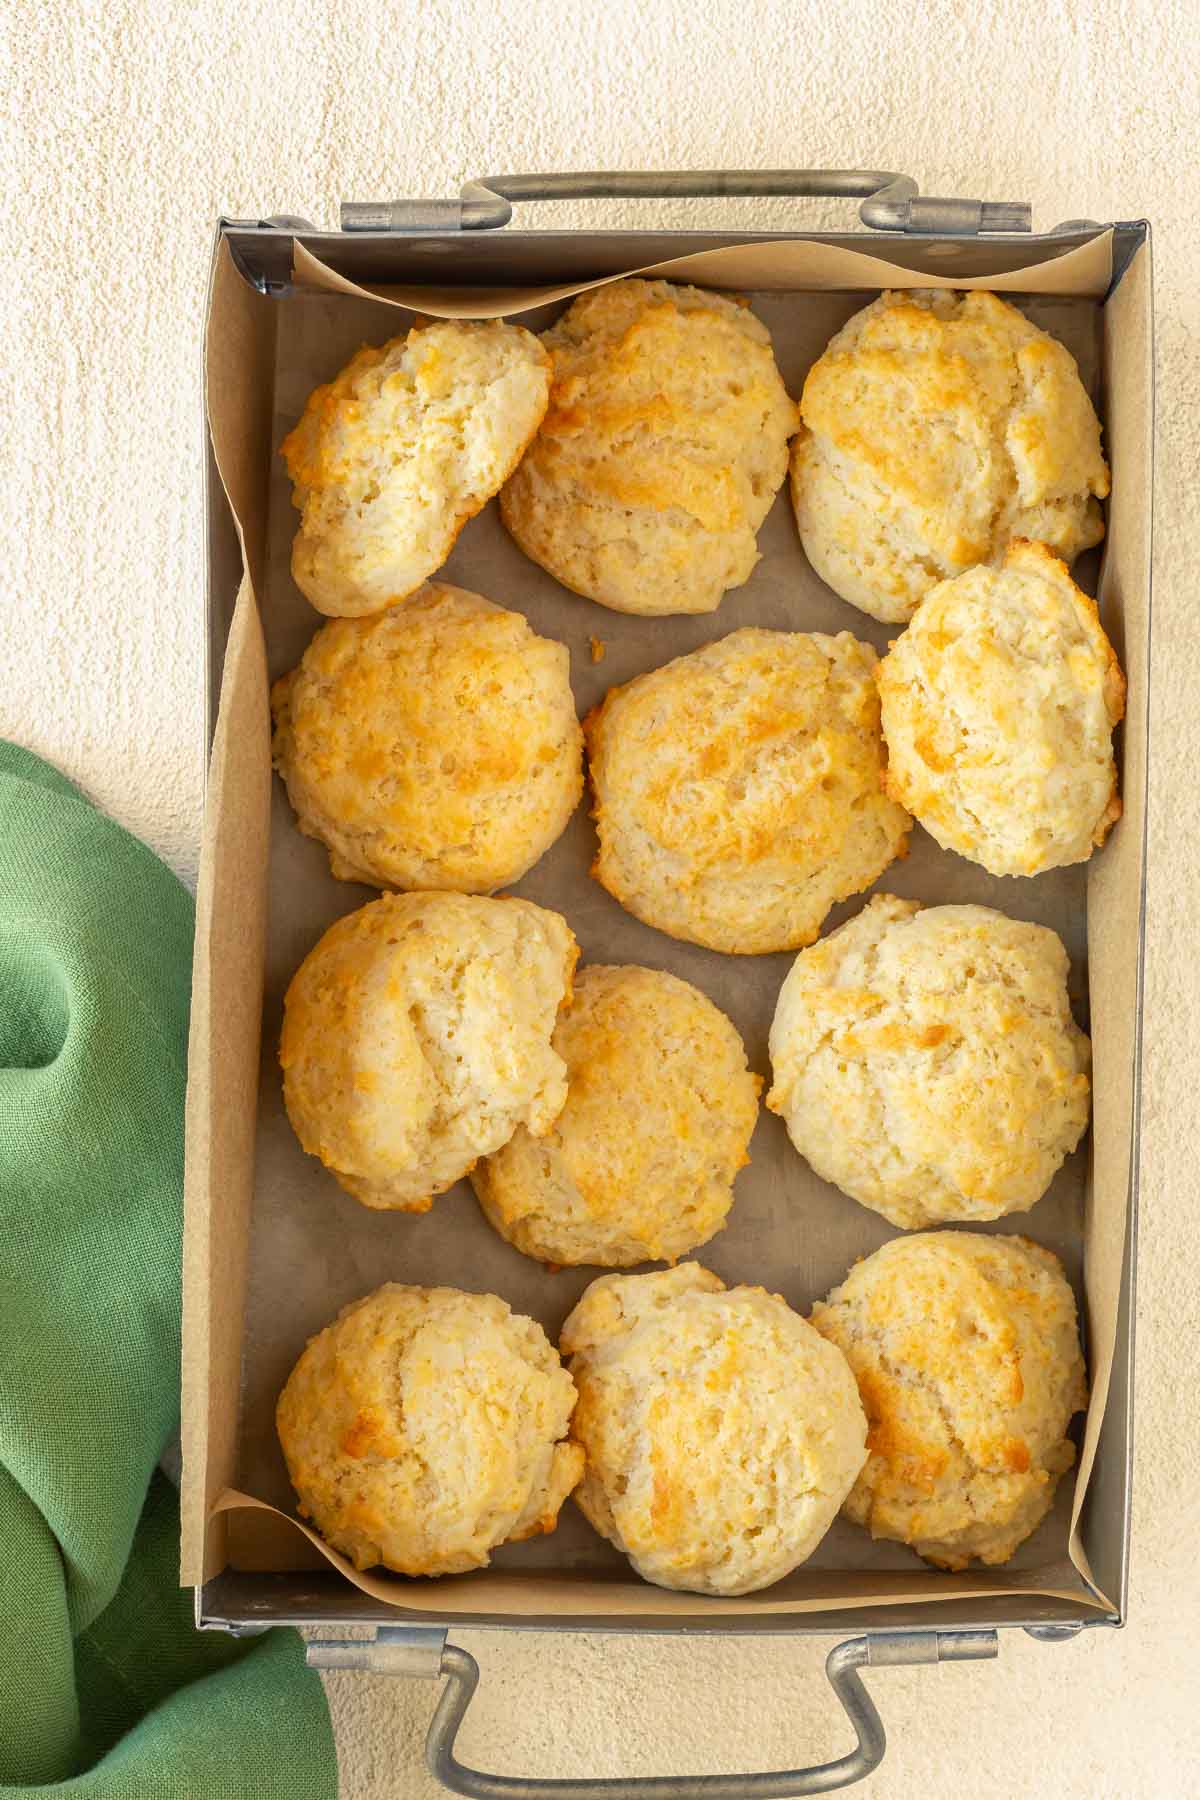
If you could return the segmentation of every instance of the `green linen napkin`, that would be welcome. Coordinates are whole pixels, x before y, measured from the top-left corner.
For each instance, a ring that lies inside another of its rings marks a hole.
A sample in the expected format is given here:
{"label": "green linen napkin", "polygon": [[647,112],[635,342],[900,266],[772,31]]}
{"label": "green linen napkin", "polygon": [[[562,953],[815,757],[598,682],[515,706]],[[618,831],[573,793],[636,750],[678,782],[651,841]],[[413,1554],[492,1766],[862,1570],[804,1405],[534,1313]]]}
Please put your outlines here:
{"label": "green linen napkin", "polygon": [[324,1694],[293,1631],[242,1642],[193,1630],[189,1595],[178,1589],[178,1503],[156,1464],[178,1425],[182,1132],[193,919],[189,895],[147,849],[96,811],[66,780],[30,753],[0,741],[0,1796],[71,1795],[86,1800],[321,1800],[337,1794],[336,1763]]}

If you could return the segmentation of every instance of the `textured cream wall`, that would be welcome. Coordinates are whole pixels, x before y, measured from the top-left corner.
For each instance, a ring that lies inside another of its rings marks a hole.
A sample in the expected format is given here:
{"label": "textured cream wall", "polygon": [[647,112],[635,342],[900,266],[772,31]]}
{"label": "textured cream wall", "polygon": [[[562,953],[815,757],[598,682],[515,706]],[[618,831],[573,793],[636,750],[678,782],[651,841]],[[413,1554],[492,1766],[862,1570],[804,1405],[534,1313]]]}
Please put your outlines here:
{"label": "textured cream wall", "polygon": [[[200,776],[199,324],[213,216],[295,211],[332,223],[339,198],[452,192],[462,177],[498,168],[850,164],[910,170],[928,191],[1032,199],[1039,229],[1069,217],[1152,217],[1157,233],[1159,444],[1155,651],[1155,772],[1133,1590],[1130,1627],[1055,1649],[1006,1637],[998,1664],[881,1672],[872,1680],[892,1741],[883,1772],[863,1790],[879,1797],[1200,1795],[1200,1733],[1194,1674],[1198,1452],[1196,1267],[1200,874],[1198,838],[1200,446],[1196,405],[1200,220],[1194,164],[1200,95],[1193,0],[876,0],[740,5],[730,0],[576,0],[572,6],[436,0],[239,5],[213,0],[17,0],[0,172],[14,218],[4,449],[0,729],[52,757],[187,876],[196,866]],[[840,1749],[816,1645],[461,1634],[485,1670],[462,1750],[488,1766],[527,1774],[710,1771],[826,1757]],[[419,1757],[432,1689],[343,1676],[329,1682],[348,1798],[433,1795]],[[694,204],[655,217],[775,225],[799,215],[782,203]],[[545,224],[586,224],[599,208],[547,210]],[[648,216],[629,204],[602,216],[626,224]]]}

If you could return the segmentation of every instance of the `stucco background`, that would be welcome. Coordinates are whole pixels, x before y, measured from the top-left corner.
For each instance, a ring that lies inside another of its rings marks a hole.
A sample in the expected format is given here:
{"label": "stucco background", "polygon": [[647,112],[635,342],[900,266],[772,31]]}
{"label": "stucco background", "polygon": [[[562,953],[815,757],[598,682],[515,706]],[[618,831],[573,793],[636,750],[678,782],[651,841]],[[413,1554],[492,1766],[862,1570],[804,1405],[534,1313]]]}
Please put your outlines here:
{"label": "stucco background", "polygon": [[[50,757],[189,878],[195,870],[200,817],[200,656],[199,331],[213,218],[293,211],[331,224],[340,199],[452,193],[463,177],[499,168],[858,165],[908,170],[931,192],[1032,200],[1039,230],[1068,217],[1150,217],[1156,229],[1158,432],[1153,812],[1133,1583],[1129,1628],[1050,1648],[1008,1635],[996,1664],[880,1672],[870,1679],[892,1740],[883,1771],[860,1791],[878,1796],[1179,1796],[1200,1794],[1200,1723],[1193,1675],[1198,1483],[1197,1049],[1200,877],[1197,832],[1200,474],[1196,400],[1200,239],[1195,169],[1200,73],[1192,0],[927,0],[808,0],[807,4],[430,0],[248,5],[209,0],[19,0],[8,27],[0,166],[7,222],[0,730]],[[821,1673],[823,1644],[461,1633],[485,1671],[461,1749],[490,1768],[537,1775],[707,1772],[820,1760],[845,1747]],[[433,1689],[343,1675],[328,1682],[347,1800],[433,1795],[419,1752]],[[777,225],[814,214],[796,204],[700,202],[655,210],[660,221]],[[643,208],[586,204],[540,210],[537,224],[640,223]]]}

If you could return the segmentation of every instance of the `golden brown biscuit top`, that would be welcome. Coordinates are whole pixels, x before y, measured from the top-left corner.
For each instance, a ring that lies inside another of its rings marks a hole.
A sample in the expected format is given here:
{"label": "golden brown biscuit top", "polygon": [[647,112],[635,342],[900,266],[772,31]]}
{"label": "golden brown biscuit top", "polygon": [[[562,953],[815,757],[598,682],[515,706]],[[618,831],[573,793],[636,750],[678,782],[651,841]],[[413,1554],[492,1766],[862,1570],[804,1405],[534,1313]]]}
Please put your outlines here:
{"label": "golden brown biscuit top", "polygon": [[[415,326],[378,346],[362,345],[332,380],[311,391],[301,417],[279,449],[295,489],[294,503],[301,508],[316,490],[334,489],[337,510],[347,513],[377,497],[380,470],[375,452],[415,454],[428,427],[423,414],[449,398],[463,379],[484,372],[497,352],[537,365],[545,361],[545,353],[531,334],[504,321],[434,321]],[[382,380],[374,378],[381,367],[388,370]]]}
{"label": "golden brown biscuit top", "polygon": [[311,1339],[285,1385],[276,1410],[279,1435],[302,1512],[361,1569],[380,1562],[409,1575],[437,1575],[482,1566],[495,1544],[553,1528],[560,1503],[582,1472],[582,1452],[565,1438],[575,1397],[573,1385],[541,1327],[495,1295],[390,1283],[343,1309],[335,1321]]}
{"label": "golden brown biscuit top", "polygon": [[1028,874],[1086,859],[1121,812],[1110,732],[1124,713],[1125,680],[1099,618],[1096,603],[1073,582],[1065,565],[1041,545],[1018,540],[1009,546],[1002,569],[980,566],[932,590],[878,669],[883,725],[889,748],[888,791],[947,847],[971,857],[997,874]]}
{"label": "golden brown biscuit top", "polygon": [[637,794],[630,814],[638,827],[665,849],[686,854],[691,871],[780,859],[803,864],[833,853],[841,834],[840,792],[848,786],[878,789],[877,767],[865,770],[864,751],[878,741],[878,698],[873,686],[874,651],[851,636],[776,632],[751,626],[618,688],[584,721],[589,750],[604,761],[605,783]]}
{"label": "golden brown biscuit top", "polygon": [[297,584],[318,610],[334,616],[356,616],[379,611],[404,599],[443,564],[461,528],[502,487],[543,417],[549,397],[550,358],[532,333],[510,322],[447,320],[421,325],[377,348],[366,345],[335,377],[310,395],[301,418],[280,448],[303,519],[292,549],[292,571]]}
{"label": "golden brown biscuit top", "polygon": [[633,280],[613,283],[578,298],[543,340],[554,361],[550,406],[530,455],[556,483],[575,482],[616,505],[656,510],[683,509],[708,531],[727,532],[751,521],[756,529],[765,509],[740,456],[768,418],[774,426],[782,410],[783,437],[794,431],[798,417],[782,386],[766,327],[746,308],[725,297],[659,282]]}
{"label": "golden brown biscuit top", "polygon": [[845,1353],[855,1373],[869,1421],[868,1459],[846,1510],[878,1535],[910,1542],[947,1567],[963,1567],[973,1553],[990,1562],[1003,1561],[1044,1516],[1056,1480],[1074,1457],[1064,1434],[1071,1415],[1086,1405],[1087,1392],[1073,1295],[1054,1253],[1024,1237],[941,1231],[893,1240],[856,1264],[842,1284],[813,1309],[812,1323]]}
{"label": "golden brown biscuit top", "polygon": [[805,426],[873,475],[881,489],[908,503],[919,517],[919,535],[946,564],[960,567],[992,556],[998,515],[1078,494],[1102,498],[1109,493],[1109,473],[1101,452],[1098,421],[1070,352],[1006,302],[987,292],[910,294],[890,292],[851,320],[808,372],[800,405]]}
{"label": "golden brown biscuit top", "polygon": [[331,844],[342,872],[389,885],[487,889],[518,878],[562,826],[582,791],[582,742],[569,683],[569,656],[565,645],[535,635],[522,615],[442,582],[430,582],[403,606],[370,617],[335,620],[316,633],[299,667],[274,685],[275,755],[304,827]]}
{"label": "golden brown biscuit top", "polygon": [[601,849],[595,874],[631,911],[659,928],[734,953],[774,950],[811,943],[832,903],[868,885],[905,846],[908,816],[883,793],[875,650],[846,633],[835,636],[745,628],[611,691],[585,722]]}
{"label": "golden brown biscuit top", "polygon": [[749,1071],[743,1045],[734,1024],[699,990],[668,972],[636,966],[588,965],[579,976],[571,1004],[559,1017],[552,1045],[567,1067],[568,1101],[548,1133],[536,1141],[522,1129],[475,1172],[473,1179],[488,1217],[517,1247],[552,1263],[624,1266],[660,1257],[673,1259],[714,1235],[729,1212],[734,1176],[749,1160],[747,1149],[756,1121],[760,1078]]}
{"label": "golden brown biscuit top", "polygon": [[368,1204],[425,1210],[433,1194],[444,1190],[525,1123],[536,1133],[547,1130],[566,1098],[565,1070],[550,1044],[557,1007],[569,997],[578,946],[564,918],[525,900],[437,892],[387,895],[334,923],[300,965],[286,993],[280,1051],[287,1111],[303,1147],[331,1167],[343,1185]]}

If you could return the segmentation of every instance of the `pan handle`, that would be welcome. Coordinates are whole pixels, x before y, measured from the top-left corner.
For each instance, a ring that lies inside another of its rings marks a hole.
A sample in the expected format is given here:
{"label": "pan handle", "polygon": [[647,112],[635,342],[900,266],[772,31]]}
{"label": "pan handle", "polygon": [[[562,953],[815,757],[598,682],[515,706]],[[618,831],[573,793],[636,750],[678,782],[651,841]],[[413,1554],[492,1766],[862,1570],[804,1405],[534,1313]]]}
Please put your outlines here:
{"label": "pan handle", "polygon": [[312,1642],[307,1649],[308,1664],[321,1668],[354,1668],[447,1679],[426,1738],[426,1762],[433,1776],[450,1792],[477,1800],[789,1800],[793,1796],[816,1794],[855,1784],[880,1765],[887,1745],[883,1725],[858,1671],[863,1668],[993,1658],[997,1653],[996,1631],[922,1631],[874,1633],[845,1640],[829,1651],[826,1674],[857,1737],[854,1749],[838,1759],[808,1768],[763,1773],[706,1776],[551,1780],[494,1775],[462,1764],[455,1755],[456,1737],[479,1681],[479,1665],[467,1651],[446,1643],[446,1631],[427,1627],[384,1628],[374,1642]]}
{"label": "pan handle", "polygon": [[594,172],[490,175],[464,184],[459,200],[401,200],[379,204],[342,203],[340,224],[345,231],[397,232],[498,229],[511,222],[513,202],[591,198],[608,199],[672,199],[698,197],[788,196],[811,198],[859,198],[861,223],[873,230],[972,236],[982,232],[1030,232],[1032,223],[1029,203],[919,197],[918,185],[910,176],[889,172],[829,169],[644,172]]}

